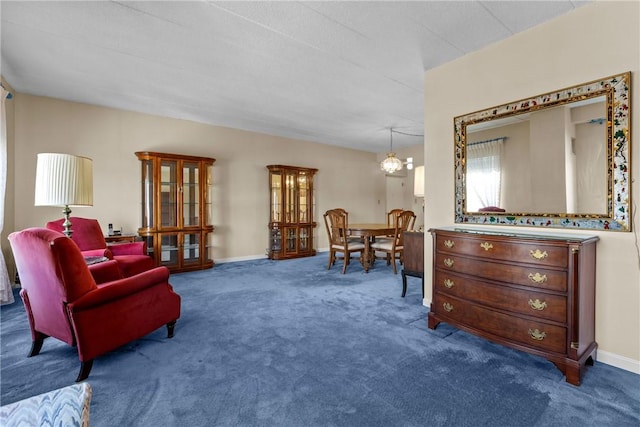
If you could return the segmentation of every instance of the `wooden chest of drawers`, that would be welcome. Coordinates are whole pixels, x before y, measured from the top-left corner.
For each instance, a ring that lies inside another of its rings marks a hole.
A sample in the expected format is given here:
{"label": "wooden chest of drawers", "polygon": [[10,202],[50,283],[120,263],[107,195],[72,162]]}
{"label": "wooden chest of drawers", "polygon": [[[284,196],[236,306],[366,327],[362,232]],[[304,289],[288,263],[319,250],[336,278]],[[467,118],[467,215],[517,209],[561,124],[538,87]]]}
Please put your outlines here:
{"label": "wooden chest of drawers", "polygon": [[430,229],[433,239],[433,291],[428,323],[432,330],[442,321],[469,332],[507,346],[547,358],[561,370],[570,384],[579,385],[587,364],[593,364],[597,345],[595,341],[595,265],[597,236],[507,233],[457,228]]}

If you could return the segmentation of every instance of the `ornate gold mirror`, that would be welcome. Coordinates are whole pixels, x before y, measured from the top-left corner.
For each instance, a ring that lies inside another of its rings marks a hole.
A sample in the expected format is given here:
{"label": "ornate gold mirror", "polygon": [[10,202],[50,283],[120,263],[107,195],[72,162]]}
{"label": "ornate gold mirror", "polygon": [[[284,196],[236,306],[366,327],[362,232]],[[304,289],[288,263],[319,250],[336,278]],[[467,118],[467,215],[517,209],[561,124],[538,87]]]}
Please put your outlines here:
{"label": "ornate gold mirror", "polygon": [[629,211],[630,207],[630,77],[629,72],[461,116],[454,118],[455,144],[455,223],[510,225],[630,231]]}

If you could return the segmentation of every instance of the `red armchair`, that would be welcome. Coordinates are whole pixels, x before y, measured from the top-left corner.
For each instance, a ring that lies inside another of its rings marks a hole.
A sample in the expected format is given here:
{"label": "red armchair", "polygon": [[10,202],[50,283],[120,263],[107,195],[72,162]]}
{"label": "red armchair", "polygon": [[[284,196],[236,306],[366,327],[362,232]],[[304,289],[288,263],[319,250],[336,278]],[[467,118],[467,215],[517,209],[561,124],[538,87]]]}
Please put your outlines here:
{"label": "red armchair", "polygon": [[[82,252],[85,257],[94,256],[104,256],[110,259],[115,259],[122,270],[125,277],[132,276],[148,270],[154,268],[155,264],[152,258],[147,255],[146,242],[135,242],[114,244],[108,246],[106,242],[101,228],[97,220],[77,217],[71,217],[70,220],[72,224],[72,238]],[[46,228],[60,232],[63,232],[64,228],[63,224],[64,218],[56,221],[48,222]]]}
{"label": "red armchair", "polygon": [[[43,228],[31,228],[10,234],[9,238],[22,286],[20,293],[27,313],[32,336],[32,347],[28,357],[36,356],[40,351],[45,338],[50,336],[77,347],[81,367],[76,381],[81,381],[89,376],[95,358],[166,325],[169,339],[173,336],[176,321],[180,316],[180,297],[173,290],[168,281],[169,271],[166,267],[159,267],[124,279],[116,261],[107,261],[97,265],[90,271],[77,245],[61,233]],[[96,280],[105,281],[97,284]]]}

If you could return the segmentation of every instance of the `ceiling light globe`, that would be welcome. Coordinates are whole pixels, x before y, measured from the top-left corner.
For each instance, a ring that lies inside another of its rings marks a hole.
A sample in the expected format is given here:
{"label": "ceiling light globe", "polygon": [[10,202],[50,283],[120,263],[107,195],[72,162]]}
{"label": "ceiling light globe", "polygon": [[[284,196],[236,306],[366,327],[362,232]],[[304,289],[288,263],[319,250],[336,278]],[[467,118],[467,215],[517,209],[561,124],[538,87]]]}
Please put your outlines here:
{"label": "ceiling light globe", "polygon": [[381,170],[385,171],[387,173],[393,173],[402,169],[402,161],[395,157],[395,153],[388,153],[387,157],[381,162],[380,166]]}

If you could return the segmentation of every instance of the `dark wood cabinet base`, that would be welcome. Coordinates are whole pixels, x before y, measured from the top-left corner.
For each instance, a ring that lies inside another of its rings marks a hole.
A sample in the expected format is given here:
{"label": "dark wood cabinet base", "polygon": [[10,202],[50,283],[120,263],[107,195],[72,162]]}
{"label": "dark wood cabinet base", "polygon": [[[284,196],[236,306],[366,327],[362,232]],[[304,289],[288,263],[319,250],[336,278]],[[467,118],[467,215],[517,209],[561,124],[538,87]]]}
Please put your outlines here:
{"label": "dark wood cabinet base", "polygon": [[445,320],[440,319],[439,316],[429,312],[427,321],[429,329],[435,329],[442,322],[450,324],[464,331],[484,338],[496,343],[545,358],[554,364],[562,373],[566,378],[566,382],[579,387],[582,378],[588,367],[594,365],[597,344],[593,343],[588,351],[583,354],[581,358],[577,361],[566,357],[563,355],[555,355],[545,351],[537,351],[525,346],[520,346],[494,335],[488,334],[481,330]]}

